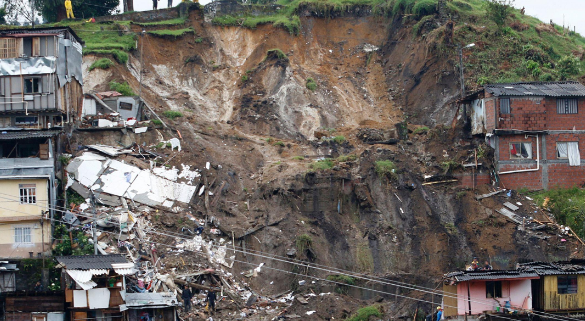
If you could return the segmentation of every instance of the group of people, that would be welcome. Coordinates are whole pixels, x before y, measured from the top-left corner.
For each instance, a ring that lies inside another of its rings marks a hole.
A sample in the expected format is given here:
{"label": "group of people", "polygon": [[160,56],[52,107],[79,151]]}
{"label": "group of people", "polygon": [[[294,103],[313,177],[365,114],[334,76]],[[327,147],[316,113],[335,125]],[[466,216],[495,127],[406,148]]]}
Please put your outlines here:
{"label": "group of people", "polygon": [[[184,302],[184,306],[185,312],[189,312],[192,306],[192,302],[193,294],[190,289],[187,285],[185,285],[182,294],[182,298]],[[215,291],[211,290],[212,291],[207,291],[207,301],[208,303],[206,309],[211,315],[211,313],[216,311],[216,307],[215,305],[216,299],[216,295]]]}
{"label": "group of people", "polygon": [[483,266],[480,266],[479,262],[476,256],[474,258],[471,264],[467,269],[469,271],[486,271],[493,270],[493,268],[489,263],[488,261],[485,261]]}

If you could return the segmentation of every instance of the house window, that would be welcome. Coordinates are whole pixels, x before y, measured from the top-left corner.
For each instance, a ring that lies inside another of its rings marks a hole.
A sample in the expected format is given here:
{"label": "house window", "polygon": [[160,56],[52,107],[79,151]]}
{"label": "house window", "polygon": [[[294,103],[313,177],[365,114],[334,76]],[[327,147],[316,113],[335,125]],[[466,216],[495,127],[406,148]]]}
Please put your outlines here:
{"label": "house window", "polygon": [[509,114],[511,113],[510,104],[510,98],[501,98],[499,99],[500,105],[500,113],[503,114]]}
{"label": "house window", "polygon": [[532,143],[511,143],[510,146],[510,158],[513,159],[532,159]]}
{"label": "house window", "polygon": [[19,244],[32,243],[32,231],[31,227],[15,227],[14,230],[14,243]]}
{"label": "house window", "polygon": [[580,161],[581,157],[579,149],[579,142],[557,142],[556,146],[557,152],[557,159],[569,159],[569,166],[580,166]]}
{"label": "house window", "polygon": [[19,116],[15,117],[15,124],[18,125],[33,125],[38,124],[38,117],[36,116]]}
{"label": "house window", "polygon": [[2,38],[4,39],[0,39],[0,59],[11,58],[16,58],[18,57],[18,53],[17,44],[18,44],[17,39],[13,38]]}
{"label": "house window", "polygon": [[41,92],[41,78],[37,77],[33,77],[35,78],[25,78],[24,80],[25,88],[25,92],[26,94],[39,93]]}
{"label": "house window", "polygon": [[502,281],[490,281],[486,282],[486,298],[501,298],[502,296]]}
{"label": "house window", "polygon": [[128,110],[132,110],[133,105],[130,103],[124,102],[120,102],[119,107],[121,109]]}
{"label": "house window", "polygon": [[557,276],[558,292],[558,294],[572,294],[577,293],[578,288],[577,277],[576,275],[564,275],[562,276]]}
{"label": "house window", "polygon": [[573,99],[563,98],[561,99],[557,99],[557,113],[560,114],[577,114],[578,112],[578,103],[577,99]]}
{"label": "house window", "polygon": [[36,184],[19,184],[20,198],[20,204],[36,204]]}

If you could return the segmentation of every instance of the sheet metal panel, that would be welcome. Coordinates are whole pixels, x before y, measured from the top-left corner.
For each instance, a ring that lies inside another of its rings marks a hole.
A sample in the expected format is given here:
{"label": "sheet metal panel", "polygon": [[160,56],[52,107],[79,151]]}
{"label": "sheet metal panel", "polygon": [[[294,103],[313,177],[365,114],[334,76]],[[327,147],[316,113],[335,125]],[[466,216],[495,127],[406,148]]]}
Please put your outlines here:
{"label": "sheet metal panel", "polygon": [[54,73],[56,69],[56,57],[36,57],[34,58],[22,58],[0,59],[0,76],[29,75],[37,75]]}

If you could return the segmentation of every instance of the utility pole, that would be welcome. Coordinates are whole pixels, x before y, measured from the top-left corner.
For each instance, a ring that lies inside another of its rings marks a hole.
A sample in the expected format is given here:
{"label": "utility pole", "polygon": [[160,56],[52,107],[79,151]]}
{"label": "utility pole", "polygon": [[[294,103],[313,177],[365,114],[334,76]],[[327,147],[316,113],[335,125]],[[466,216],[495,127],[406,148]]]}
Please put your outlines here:
{"label": "utility pole", "polygon": [[93,238],[94,251],[94,255],[98,254],[98,247],[97,241],[98,243],[97,236],[97,217],[95,205],[95,195],[91,189],[90,190],[90,199],[92,207],[93,217],[93,224],[92,228]]}
{"label": "utility pole", "polygon": [[139,86],[139,98],[142,102],[142,97],[141,95],[142,91],[142,87],[143,61],[143,45],[144,41],[145,31],[146,30],[142,29],[141,36],[141,41],[140,60],[140,67]]}
{"label": "utility pole", "polygon": [[465,91],[464,77],[463,62],[463,49],[461,45],[458,45],[459,61],[460,81],[460,91],[461,99],[463,99]]}

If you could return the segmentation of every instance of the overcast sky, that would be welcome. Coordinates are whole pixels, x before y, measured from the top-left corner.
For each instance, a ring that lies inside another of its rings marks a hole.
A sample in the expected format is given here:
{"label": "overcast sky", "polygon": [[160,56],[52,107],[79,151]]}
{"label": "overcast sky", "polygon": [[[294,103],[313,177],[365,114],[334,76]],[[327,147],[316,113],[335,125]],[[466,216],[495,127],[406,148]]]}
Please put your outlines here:
{"label": "overcast sky", "polygon": [[[552,18],[554,23],[562,25],[564,16],[565,25],[575,26],[577,30],[581,35],[585,35],[585,0],[515,0],[515,6],[519,8],[526,7],[526,14],[534,16],[545,22],[549,22]],[[134,0],[134,6],[136,11],[152,10],[153,0]],[[168,4],[168,0],[159,0],[158,5],[159,8],[167,8]],[[182,0],[173,0],[173,7],[179,4]],[[212,0],[200,0],[201,4],[207,4]]]}
{"label": "overcast sky", "polygon": [[515,0],[515,6],[519,8],[525,7],[527,16],[528,15],[534,16],[545,22],[549,22],[551,18],[555,24],[563,25],[563,17],[565,22],[565,26],[570,25],[572,30],[574,25],[578,33],[585,36],[585,0]]}

